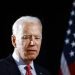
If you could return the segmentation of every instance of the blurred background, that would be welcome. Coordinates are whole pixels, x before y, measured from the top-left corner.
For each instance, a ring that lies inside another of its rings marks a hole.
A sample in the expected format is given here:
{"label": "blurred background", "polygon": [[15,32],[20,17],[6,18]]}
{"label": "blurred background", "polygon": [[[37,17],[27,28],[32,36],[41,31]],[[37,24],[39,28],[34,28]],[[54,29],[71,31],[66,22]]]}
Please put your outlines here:
{"label": "blurred background", "polygon": [[26,2],[22,3],[20,2],[14,3],[16,2],[10,2],[9,6],[7,3],[5,6],[1,6],[3,7],[1,10],[0,19],[1,17],[0,25],[1,23],[0,28],[0,59],[7,57],[9,54],[13,52],[13,47],[11,43],[12,26],[16,19],[17,20],[19,17],[27,15],[34,16],[38,17],[42,22],[43,26],[43,37],[41,51],[39,57],[36,59],[37,63],[43,66],[48,69],[51,73],[53,75],[57,75],[58,69],[59,69],[60,61],[61,53],[63,49],[64,39],[64,38],[68,24],[68,21],[70,12],[72,5],[73,0],[63,0],[57,1],[59,0],[55,0],[51,1],[42,1]]}

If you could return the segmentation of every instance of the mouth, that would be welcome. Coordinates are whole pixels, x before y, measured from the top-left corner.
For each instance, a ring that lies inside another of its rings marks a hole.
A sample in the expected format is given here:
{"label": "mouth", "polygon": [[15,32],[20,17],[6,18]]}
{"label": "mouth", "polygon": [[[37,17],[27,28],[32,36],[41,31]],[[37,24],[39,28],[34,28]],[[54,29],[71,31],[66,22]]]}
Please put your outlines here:
{"label": "mouth", "polygon": [[28,51],[37,51],[37,49],[35,48],[27,48]]}
{"label": "mouth", "polygon": [[27,49],[28,54],[29,53],[33,53],[37,52],[37,50],[31,49]]}
{"label": "mouth", "polygon": [[37,50],[29,49],[26,51],[30,51],[35,52]]}

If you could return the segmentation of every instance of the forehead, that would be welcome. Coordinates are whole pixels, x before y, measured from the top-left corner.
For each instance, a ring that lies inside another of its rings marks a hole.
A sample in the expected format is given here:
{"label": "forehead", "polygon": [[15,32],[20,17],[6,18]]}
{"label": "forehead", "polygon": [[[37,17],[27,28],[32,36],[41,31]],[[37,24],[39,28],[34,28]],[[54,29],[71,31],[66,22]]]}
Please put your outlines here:
{"label": "forehead", "polygon": [[38,21],[35,21],[33,22],[23,22],[23,24],[21,25],[26,26],[33,26],[31,25],[40,26],[41,28],[42,24]]}
{"label": "forehead", "polygon": [[42,27],[41,23],[37,22],[27,22],[23,23],[23,29],[36,29],[34,28],[38,29],[41,29]]}
{"label": "forehead", "polygon": [[42,27],[40,23],[36,22],[25,22],[24,24],[23,22],[22,29],[23,33],[26,34],[24,33],[28,34],[26,33],[30,34],[34,34],[32,33],[36,34],[40,34],[41,31],[42,33]]}

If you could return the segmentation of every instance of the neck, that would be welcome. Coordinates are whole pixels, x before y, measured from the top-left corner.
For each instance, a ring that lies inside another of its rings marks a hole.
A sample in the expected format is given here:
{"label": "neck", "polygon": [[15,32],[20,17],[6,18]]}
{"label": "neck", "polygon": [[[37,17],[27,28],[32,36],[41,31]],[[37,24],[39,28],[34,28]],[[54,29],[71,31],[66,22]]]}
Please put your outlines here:
{"label": "neck", "polygon": [[26,65],[33,63],[32,62],[32,60],[23,60]]}

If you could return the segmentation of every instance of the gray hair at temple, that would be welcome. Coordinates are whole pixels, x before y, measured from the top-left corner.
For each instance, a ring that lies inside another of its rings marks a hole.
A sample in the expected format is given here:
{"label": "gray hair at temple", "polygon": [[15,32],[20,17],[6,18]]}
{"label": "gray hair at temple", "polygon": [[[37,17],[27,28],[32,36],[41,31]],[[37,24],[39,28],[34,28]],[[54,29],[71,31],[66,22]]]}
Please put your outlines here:
{"label": "gray hair at temple", "polygon": [[31,16],[23,16],[21,17],[15,21],[15,22],[12,27],[12,33],[13,35],[17,35],[17,34],[19,30],[18,30],[25,22],[29,22],[30,24],[30,22],[35,23],[39,23],[40,27],[41,25],[41,31],[42,29],[42,24],[39,18]]}

